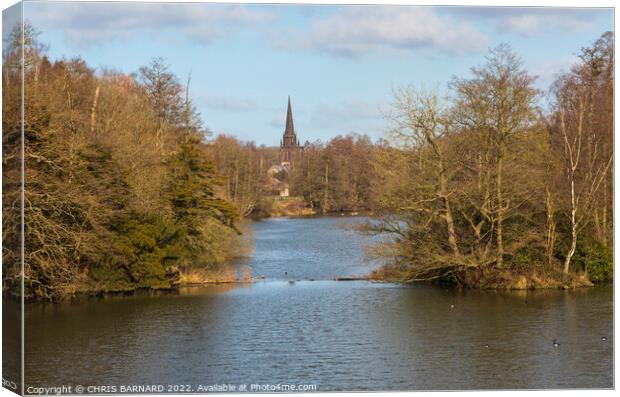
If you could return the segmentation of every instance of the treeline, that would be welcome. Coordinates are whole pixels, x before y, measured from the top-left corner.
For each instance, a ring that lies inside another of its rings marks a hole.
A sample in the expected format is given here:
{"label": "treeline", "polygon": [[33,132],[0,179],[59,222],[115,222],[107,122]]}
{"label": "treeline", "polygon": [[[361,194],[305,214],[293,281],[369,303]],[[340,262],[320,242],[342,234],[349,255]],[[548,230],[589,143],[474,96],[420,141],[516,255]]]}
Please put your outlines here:
{"label": "treeline", "polygon": [[386,139],[373,143],[368,136],[352,134],[306,145],[289,172],[267,173],[271,166],[279,164],[279,150],[221,135],[211,139],[192,103],[189,78],[182,84],[159,58],[131,75],[106,70],[96,73],[80,59],[49,61],[35,29],[26,23],[24,33],[14,30],[3,56],[3,292],[19,295],[21,242],[21,53],[24,58],[24,276],[26,297],[56,299],[79,292],[128,291],[140,288],[172,288],[185,276],[220,269],[240,251],[237,222],[243,216],[270,216],[278,192],[273,177],[289,185],[290,194],[315,212],[372,211],[374,218],[363,228],[365,232],[391,235],[373,252],[386,263],[374,276],[408,281],[441,280],[474,287],[580,285],[612,278],[613,198],[613,34],[606,33],[590,47],[582,49],[579,62],[544,93],[534,88],[535,78],[524,69],[518,56],[505,44],[489,52],[484,65],[472,69],[470,78],[452,78],[448,96],[407,86],[395,92],[392,106],[386,115],[390,127]]}
{"label": "treeline", "polygon": [[257,146],[252,142],[242,142],[232,136],[219,135],[205,146],[207,151],[211,154],[220,175],[225,178],[224,187],[224,197],[236,206],[237,210],[245,217],[261,212],[261,206],[264,206],[263,199],[271,194],[268,188],[268,169],[279,162],[279,152],[277,148],[271,148],[263,146]]}
{"label": "treeline", "polygon": [[477,287],[514,287],[519,288],[561,285],[582,285],[612,277],[613,194],[612,177],[613,142],[613,36],[609,31],[590,47],[582,49],[579,63],[555,81],[547,94],[534,89],[535,78],[525,70],[519,58],[506,44],[493,49],[482,66],[473,68],[469,78],[452,78],[448,100],[434,92],[407,87],[396,91],[390,114],[390,145],[379,152],[376,169],[380,176],[380,202],[391,214],[368,224],[367,232],[392,234],[393,240],[378,247],[378,255],[389,262],[376,276],[413,281],[435,279]]}
{"label": "treeline", "polygon": [[20,241],[21,103],[21,52],[25,54],[23,103],[24,173],[24,293],[27,298],[56,299],[78,292],[125,291],[141,288],[170,288],[177,284],[184,273],[223,266],[237,251],[237,208],[226,197],[226,179],[219,174],[204,141],[205,131],[190,99],[190,79],[183,85],[158,58],[132,75],[107,70],[97,74],[80,59],[50,61],[46,56],[46,48],[38,42],[36,29],[26,23],[23,38],[19,27],[13,31],[3,57],[3,293],[20,294]]}
{"label": "treeline", "polygon": [[[525,70],[519,57],[505,44],[489,52],[484,65],[472,69],[471,78],[452,78],[448,96],[407,86],[395,92],[392,106],[387,115],[389,130],[386,139],[373,143],[368,136],[352,134],[306,145],[289,171],[274,176],[289,185],[290,195],[301,200],[315,212],[372,211],[376,216],[363,230],[393,236],[374,251],[387,264],[374,276],[404,280],[442,280],[475,287],[536,287],[587,284],[612,278],[613,193],[612,176],[613,132],[613,34],[605,33],[597,42],[581,51],[579,63],[557,79],[546,93],[534,88],[535,78]],[[219,136],[208,144],[220,175],[225,176],[224,195],[245,216],[269,216],[277,192],[270,190],[267,169],[278,162],[278,148],[257,147],[228,136]]]}
{"label": "treeline", "polygon": [[[352,133],[345,136],[338,136],[325,143],[318,141],[305,145],[303,152],[295,156],[294,165],[289,171],[276,173],[273,177],[289,185],[291,196],[303,199],[304,203],[316,212],[364,211],[376,208],[376,198],[378,177],[374,163],[379,147],[373,143],[368,136]],[[253,142],[243,142],[231,136],[219,135],[208,143],[207,150],[211,153],[220,174],[225,177],[225,197],[237,206],[239,212],[246,216],[264,217],[270,215],[270,203],[279,192],[270,187],[268,171],[271,166],[279,164],[279,148],[275,147],[256,146]]]}
{"label": "treeline", "polygon": [[376,147],[367,135],[352,134],[344,136],[337,136],[325,144],[318,141],[305,147],[302,155],[296,162],[289,176],[292,195],[303,197],[306,203],[313,208],[322,212],[356,211],[373,209],[375,205],[375,185],[377,181],[377,176],[373,163],[376,153]]}

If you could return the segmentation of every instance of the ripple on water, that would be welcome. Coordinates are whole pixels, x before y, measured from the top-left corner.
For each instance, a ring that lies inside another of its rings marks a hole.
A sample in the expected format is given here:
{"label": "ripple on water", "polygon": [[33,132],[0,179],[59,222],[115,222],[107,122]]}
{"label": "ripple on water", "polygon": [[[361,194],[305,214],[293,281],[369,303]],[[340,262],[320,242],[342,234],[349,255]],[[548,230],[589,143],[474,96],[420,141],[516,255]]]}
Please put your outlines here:
{"label": "ripple on water", "polygon": [[[613,297],[611,286],[579,291],[538,291],[525,294],[473,291],[458,291],[373,283],[363,281],[343,282],[327,281],[335,276],[360,274],[369,269],[360,251],[363,240],[337,227],[341,218],[271,220],[255,224],[256,247],[250,262],[255,275],[266,274],[268,280],[244,286],[212,286],[182,290],[178,295],[139,296],[54,305],[28,305],[26,309],[26,380],[33,385],[68,384],[229,383],[316,383],[320,390],[407,390],[557,388],[609,388],[613,386]],[[315,278],[315,282],[301,280],[290,285],[282,275],[285,268],[292,279]],[[561,340],[561,346],[554,349],[551,340]],[[600,341],[601,335],[608,335],[609,341]]]}

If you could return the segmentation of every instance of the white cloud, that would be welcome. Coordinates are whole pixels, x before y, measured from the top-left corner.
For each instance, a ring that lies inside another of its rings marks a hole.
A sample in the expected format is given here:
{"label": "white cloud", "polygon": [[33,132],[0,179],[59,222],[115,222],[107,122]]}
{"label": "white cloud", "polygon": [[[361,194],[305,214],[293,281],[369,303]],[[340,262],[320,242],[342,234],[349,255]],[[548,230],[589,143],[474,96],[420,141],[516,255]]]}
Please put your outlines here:
{"label": "white cloud", "polygon": [[[301,142],[308,141],[312,142],[318,139],[326,141],[337,135],[344,135],[351,132],[370,135],[376,137],[380,136],[383,130],[384,121],[380,108],[385,104],[357,98],[350,98],[331,102],[322,102],[302,107],[293,107],[295,129]],[[285,109],[273,108],[271,112],[271,119],[266,125],[277,130],[280,135],[285,129]]]}
{"label": "white cloud", "polygon": [[285,125],[285,118],[282,116],[281,111],[279,112],[272,111],[272,113],[271,120],[266,124],[270,127],[278,128],[282,128],[284,131]]}
{"label": "white cloud", "polygon": [[537,76],[537,86],[541,87],[546,90],[553,82],[556,78],[565,73],[569,72],[572,66],[580,62],[580,59],[575,55],[568,55],[563,57],[535,60],[528,63],[527,68],[532,74]]}
{"label": "white cloud", "polygon": [[309,32],[293,31],[274,39],[274,44],[280,48],[301,49],[309,49],[349,57],[355,57],[379,50],[398,50],[429,49],[446,54],[464,54],[482,52],[488,47],[488,39],[471,24],[459,21],[449,16],[437,14],[432,8],[423,7],[375,6],[357,6],[343,8],[327,18],[315,19]]}
{"label": "white cloud", "polygon": [[200,96],[196,99],[198,104],[205,107],[208,110],[216,110],[228,112],[252,112],[258,110],[258,106],[253,100],[247,99],[241,99],[222,96]]}
{"label": "white cloud", "polygon": [[21,22],[22,15],[21,10],[21,5],[22,4],[18,3],[2,11],[2,35],[3,41],[7,41],[9,38],[11,33],[16,26],[20,26]]}
{"label": "white cloud", "polygon": [[593,22],[589,20],[580,18],[579,15],[545,15],[529,13],[529,14],[514,15],[505,17],[498,24],[498,29],[505,27],[514,32],[526,37],[538,36],[547,31],[585,31],[593,27]]}
{"label": "white cloud", "polygon": [[557,34],[561,32],[581,32],[596,28],[598,19],[608,17],[611,21],[614,11],[610,8],[578,8],[542,7],[470,7],[458,8],[448,8],[450,14],[474,20],[494,20],[497,30],[501,32],[508,31],[527,37],[539,36],[548,32]]}
{"label": "white cloud", "polygon": [[369,101],[357,99],[349,99],[331,103],[320,103],[314,106],[306,118],[301,121],[305,124],[309,130],[329,132],[326,136],[317,136],[318,138],[325,139],[330,135],[343,134],[354,132],[365,134],[376,135],[382,131],[383,127],[383,117],[380,111],[381,104]]}
{"label": "white cloud", "polygon": [[139,30],[154,34],[163,30],[174,29],[197,43],[207,44],[216,39],[231,34],[242,26],[258,24],[270,21],[273,17],[270,14],[252,9],[242,5],[158,3],[124,3],[120,2],[108,3],[37,3],[29,3],[25,14],[35,26],[44,26],[62,28],[67,39],[73,46],[84,47],[103,44],[111,40],[125,40],[132,37]]}
{"label": "white cloud", "polygon": [[316,105],[313,112],[310,115],[310,124],[319,127],[344,127],[352,122],[359,122],[365,120],[379,119],[382,117],[378,104],[366,101],[355,99],[351,99],[332,104],[327,104],[323,103]]}

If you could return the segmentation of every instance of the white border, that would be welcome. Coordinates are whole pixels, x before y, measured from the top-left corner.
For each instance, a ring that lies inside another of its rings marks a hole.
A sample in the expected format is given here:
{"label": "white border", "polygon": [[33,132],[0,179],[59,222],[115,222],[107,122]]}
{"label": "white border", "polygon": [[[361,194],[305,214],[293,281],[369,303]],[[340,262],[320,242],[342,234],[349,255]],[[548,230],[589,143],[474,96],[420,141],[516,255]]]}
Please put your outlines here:
{"label": "white border", "polygon": [[[232,0],[227,3],[254,4],[268,3],[273,4],[372,4],[395,5],[464,6],[542,7],[546,6],[565,7],[609,7],[614,8],[614,22],[616,18],[616,2],[612,0],[592,0],[588,1],[578,0],[539,0],[535,1],[527,0],[516,1],[512,0],[497,1],[483,0],[451,0],[447,1],[429,0],[422,1],[416,0],[377,0],[371,1],[357,0],[342,0],[334,1],[316,0],[312,1],[292,0],[285,1],[281,0],[262,1],[258,0]],[[464,396],[473,396],[482,393],[488,396],[503,395],[501,396],[539,395],[543,393],[547,396],[579,396],[585,391],[577,390],[553,390],[551,391],[470,391],[456,392]],[[132,0],[138,2],[158,2],[169,3],[173,2],[188,3],[221,3],[225,1],[163,0]],[[619,285],[617,273],[614,271],[614,343],[618,336],[615,325],[616,314],[615,309],[618,305],[618,296],[615,292]],[[455,392],[389,392],[390,395],[412,395],[416,393],[432,393],[437,396],[449,396]],[[618,229],[614,228],[614,270],[619,269],[616,265],[616,256],[620,243],[616,237]],[[588,395],[609,395],[615,392],[612,390],[587,390]],[[614,219],[617,219],[615,192],[615,188],[620,181],[620,176],[615,172],[614,177]],[[618,357],[618,350],[614,348],[614,386],[619,373],[616,365]],[[19,2],[12,0],[1,0],[3,10]],[[0,397],[16,395],[5,389],[0,387]],[[258,396],[258,394],[247,394],[224,394],[228,396]],[[614,115],[618,116],[618,105],[614,98]],[[350,396],[361,396],[367,393],[341,393]],[[334,393],[319,393],[311,393],[317,396],[328,396]],[[618,81],[616,77],[614,88],[614,96],[618,89]],[[614,138],[614,155],[617,151],[618,145]],[[284,393],[278,395],[293,396],[300,394]],[[120,2],[123,0],[105,0],[109,2]],[[617,117],[614,123],[614,133],[617,125]],[[377,392],[378,395],[389,394],[386,392]],[[80,0],[85,1],[95,2],[98,0]]]}

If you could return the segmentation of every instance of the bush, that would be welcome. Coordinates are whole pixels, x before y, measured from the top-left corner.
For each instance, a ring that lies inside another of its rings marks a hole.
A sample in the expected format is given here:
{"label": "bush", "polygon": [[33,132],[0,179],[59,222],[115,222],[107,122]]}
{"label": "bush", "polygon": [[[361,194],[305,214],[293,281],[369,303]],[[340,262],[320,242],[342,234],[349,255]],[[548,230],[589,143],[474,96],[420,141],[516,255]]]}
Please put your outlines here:
{"label": "bush", "polygon": [[611,248],[607,247],[600,243],[595,241],[581,241],[579,239],[572,261],[572,265],[573,269],[586,271],[591,282],[597,283],[609,281],[613,279],[613,254]]}
{"label": "bush", "polygon": [[529,246],[525,246],[517,250],[511,258],[510,257],[509,264],[510,268],[520,273],[524,273],[530,271],[535,268],[539,268],[542,263],[543,265],[545,261],[544,254],[544,250],[536,247]]}
{"label": "bush", "polygon": [[611,281],[613,278],[613,254],[611,249],[599,243],[597,243],[588,250],[588,255],[587,270],[589,277],[592,282],[602,282]]}
{"label": "bush", "polygon": [[117,221],[115,228],[117,235],[114,254],[92,268],[91,277],[102,286],[103,291],[125,291],[139,288],[162,289],[169,288],[178,282],[178,273],[174,267],[177,261],[183,254],[178,247],[179,233],[176,227],[162,217],[154,215],[132,213]]}

